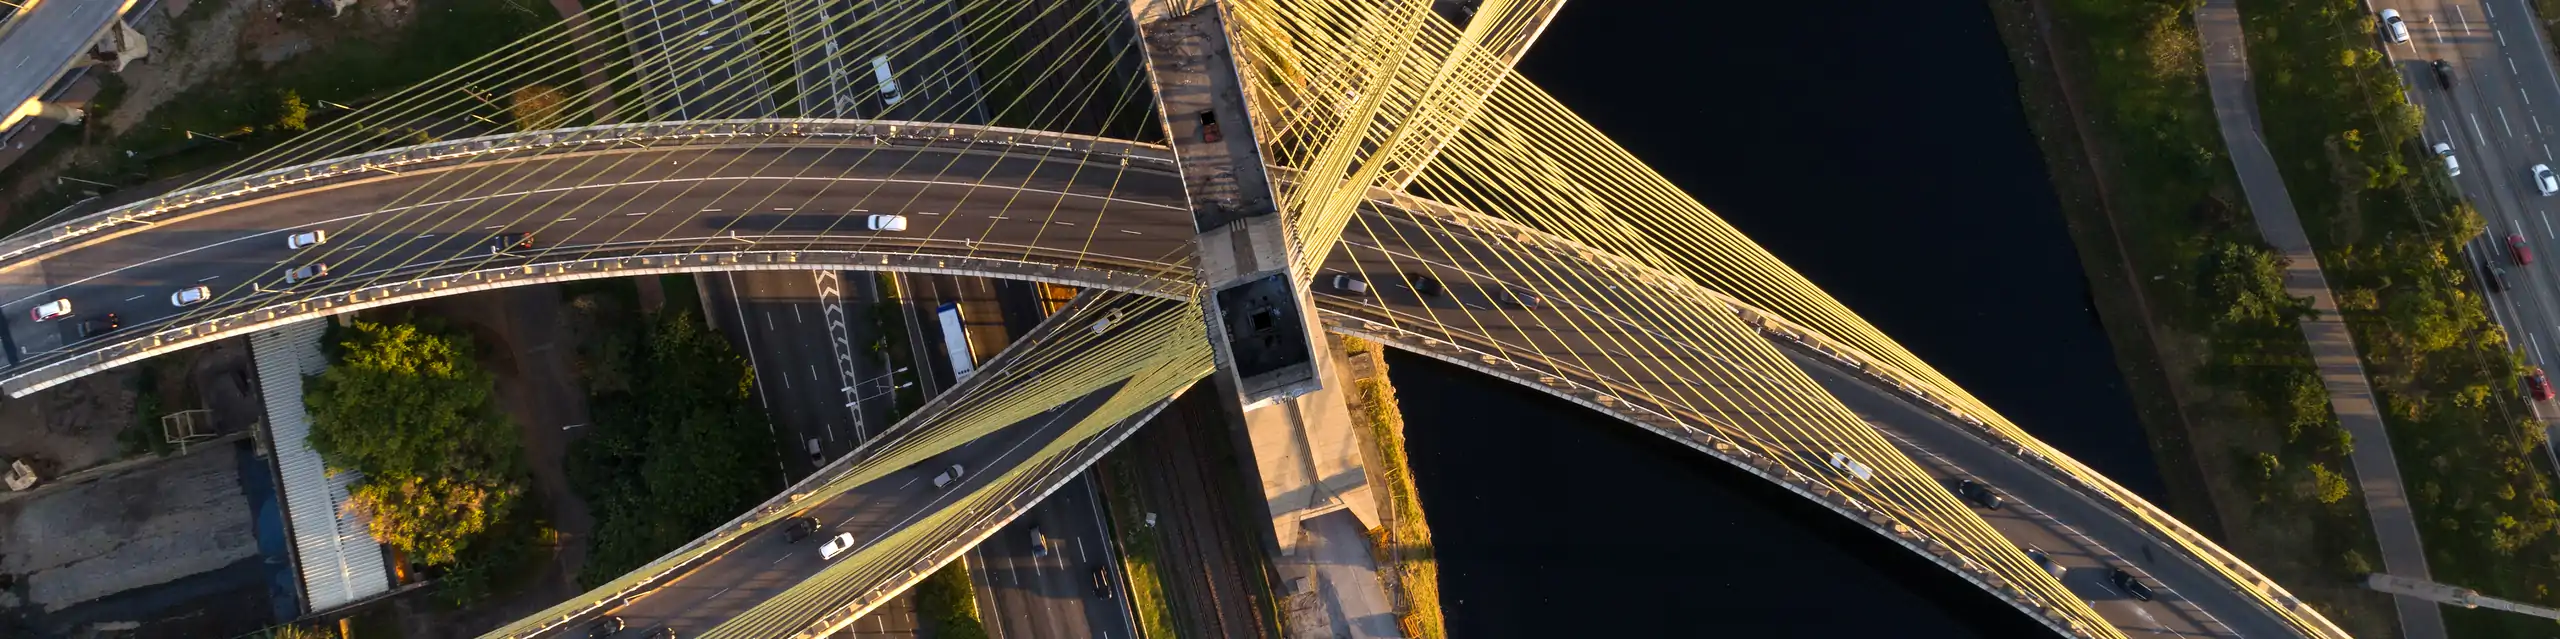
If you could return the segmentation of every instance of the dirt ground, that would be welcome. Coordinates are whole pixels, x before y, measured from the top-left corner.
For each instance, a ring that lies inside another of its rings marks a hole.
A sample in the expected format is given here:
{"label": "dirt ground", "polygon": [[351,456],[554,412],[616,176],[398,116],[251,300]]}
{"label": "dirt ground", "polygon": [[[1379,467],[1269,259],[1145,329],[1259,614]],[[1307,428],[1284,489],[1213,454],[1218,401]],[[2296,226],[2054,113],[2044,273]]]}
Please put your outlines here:
{"label": "dirt ground", "polygon": [[118,436],[126,426],[135,423],[133,378],[140,372],[130,367],[83,378],[24,398],[0,400],[0,458],[34,458],[46,476],[77,471],[115,460],[121,451]]}
{"label": "dirt ground", "polygon": [[211,571],[259,554],[251,512],[243,492],[235,448],[221,446],[124,471],[120,475],[0,505],[0,565],[0,574],[15,576],[20,584],[0,597],[0,609],[29,605],[50,613],[80,602]]}

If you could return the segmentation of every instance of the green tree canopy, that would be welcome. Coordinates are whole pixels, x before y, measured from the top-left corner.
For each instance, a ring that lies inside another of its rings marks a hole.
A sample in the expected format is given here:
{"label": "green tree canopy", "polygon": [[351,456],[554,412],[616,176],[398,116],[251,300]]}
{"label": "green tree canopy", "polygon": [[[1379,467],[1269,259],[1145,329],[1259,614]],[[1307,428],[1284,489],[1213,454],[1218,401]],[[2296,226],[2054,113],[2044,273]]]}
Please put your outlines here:
{"label": "green tree canopy", "polygon": [[[654,317],[633,340],[625,391],[590,380],[593,429],[583,440],[569,470],[599,518],[586,579],[591,583],[629,570],[732,518],[782,486],[772,458],[777,444],[752,398],[752,367],[689,312],[669,311]],[[601,334],[590,339],[610,340],[618,337]]]}
{"label": "green tree canopy", "polygon": [[427,565],[451,564],[467,540],[504,516],[517,497],[518,449],[514,429],[491,407],[492,378],[477,366],[468,338],[443,336],[411,325],[355,321],[343,341],[339,360],[307,386],[305,400],[313,421],[308,441],[332,471],[351,471],[363,475],[351,497],[371,514],[373,535]]}
{"label": "green tree canopy", "polygon": [[453,564],[471,537],[488,528],[512,506],[521,489],[511,483],[487,482],[451,477],[425,478],[406,476],[386,478],[369,477],[351,490],[351,498],[371,515],[370,530],[375,538],[402,550],[419,562],[434,565]]}

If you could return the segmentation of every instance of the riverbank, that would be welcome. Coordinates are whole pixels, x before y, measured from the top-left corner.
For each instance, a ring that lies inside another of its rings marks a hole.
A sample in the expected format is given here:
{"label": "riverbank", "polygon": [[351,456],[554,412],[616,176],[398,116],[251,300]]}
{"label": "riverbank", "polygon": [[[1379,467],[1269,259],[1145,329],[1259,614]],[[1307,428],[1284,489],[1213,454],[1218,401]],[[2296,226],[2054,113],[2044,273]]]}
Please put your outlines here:
{"label": "riverbank", "polygon": [[1370,492],[1379,500],[1380,528],[1371,532],[1374,556],[1384,569],[1381,575],[1397,608],[1403,634],[1411,639],[1442,639],[1447,637],[1439,590],[1439,572],[1431,530],[1424,515],[1412,475],[1404,433],[1404,422],[1381,346],[1357,337],[1335,335],[1331,346],[1349,364],[1343,375],[1353,384],[1347,402],[1357,425],[1375,490]]}
{"label": "riverbank", "polygon": [[2353,586],[2354,575],[2375,569],[2371,525],[2341,490],[2346,446],[2322,396],[2299,392],[2318,385],[2294,319],[2300,315],[2275,276],[2281,270],[2249,227],[2203,83],[2201,57],[2191,15],[2178,5],[2139,2],[1992,0],[1988,5],[2011,52],[2026,113],[2036,134],[2091,288],[2091,296],[2170,491],[2163,507],[2241,556],[2358,636],[2391,636],[2396,630],[2388,599]]}

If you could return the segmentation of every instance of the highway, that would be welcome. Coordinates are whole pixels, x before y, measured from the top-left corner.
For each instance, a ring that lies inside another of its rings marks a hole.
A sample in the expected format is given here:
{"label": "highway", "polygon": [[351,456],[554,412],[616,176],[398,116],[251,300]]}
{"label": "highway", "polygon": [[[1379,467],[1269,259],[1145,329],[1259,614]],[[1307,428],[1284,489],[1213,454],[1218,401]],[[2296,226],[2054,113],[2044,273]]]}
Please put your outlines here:
{"label": "highway", "polygon": [[8,18],[6,25],[0,25],[0,58],[13,62],[0,70],[0,109],[0,132],[16,127],[18,116],[13,112],[20,104],[39,97],[77,60],[87,54],[88,44],[134,3],[130,0],[45,0]]}
{"label": "highway", "polygon": [[[571,163],[540,165],[543,179],[474,182],[420,198],[453,203],[443,210],[403,199],[431,175],[417,172],[194,217],[177,217],[134,233],[66,250],[40,262],[0,265],[0,309],[20,347],[57,349],[71,342],[67,321],[28,323],[19,314],[38,301],[69,295],[84,313],[122,312],[129,323],[167,315],[166,290],[199,279],[219,284],[224,295],[243,295],[249,281],[272,283],[280,265],[314,259],[395,263],[412,259],[452,260],[454,270],[573,256],[590,246],[652,238],[714,241],[731,229],[761,248],[784,237],[829,236],[832,244],[914,247],[920,238],[1045,259],[1156,265],[1186,257],[1192,230],[1176,182],[1163,173],[1014,156],[918,151],[882,152],[890,161],[866,163],[819,149],[663,149],[602,154],[597,158],[642,155],[637,169],[593,176],[602,169]],[[1328,311],[1426,330],[1602,386],[1633,384],[1658,397],[1717,397],[1725,394],[1709,379],[1614,380],[1574,364],[1618,357],[1620,344],[1644,344],[1679,327],[1647,326],[1659,318],[1620,314],[1622,325],[1562,328],[1585,317],[1560,308],[1506,309],[1494,303],[1491,292],[1509,283],[1557,277],[1556,299],[1577,299],[1582,312],[1658,307],[1662,300],[1601,285],[1586,255],[1514,244],[1504,235],[1414,220],[1414,213],[1371,210],[1352,226],[1326,265],[1327,272],[1362,271],[1380,283],[1373,297],[1319,296]],[[2123,628],[2147,628],[2180,614],[2169,605],[2190,596],[2246,635],[2274,636],[2273,621],[2213,584],[2166,571],[2159,573],[2165,602],[2099,608]],[[488,259],[481,242],[492,233],[525,229],[480,218],[503,204],[546,205],[537,249],[502,263]],[[332,229],[332,240],[311,257],[289,255],[282,244],[286,230],[316,226]],[[879,234],[852,227],[865,211],[902,211],[915,220],[907,233]],[[789,161],[814,166],[800,179],[750,179],[754,172],[731,173],[729,159],[747,166]],[[1410,270],[1432,271],[1447,286],[1446,296],[1423,300],[1393,280]],[[1746,373],[1713,353],[1652,353],[1692,370]],[[718,605],[687,606],[689,624],[732,611],[744,600],[720,599]],[[333,269],[339,283],[365,280],[381,266]],[[1738,424],[1760,419],[1749,406],[1706,417]],[[965,168],[910,171],[912,157]],[[1995,480],[2013,492],[2037,480]],[[983,185],[942,176],[986,174]],[[710,584],[724,579],[687,577],[690,583]],[[2072,522],[2084,532],[2106,523]]]}
{"label": "highway", "polygon": [[754,43],[731,3],[702,0],[641,0],[619,12],[635,62],[645,70],[646,95],[653,96],[652,113],[673,120],[737,117],[742,113],[771,114],[770,96],[750,50]]}
{"label": "highway", "polygon": [[[1103,519],[1090,471],[1083,473],[969,553],[973,581],[977,581],[982,615],[992,639],[1133,639],[1138,635],[1123,603],[1126,598],[1108,525]],[[1095,572],[1109,571],[1108,590],[1097,586]],[[1034,538],[1045,541],[1046,552],[1034,550]]]}

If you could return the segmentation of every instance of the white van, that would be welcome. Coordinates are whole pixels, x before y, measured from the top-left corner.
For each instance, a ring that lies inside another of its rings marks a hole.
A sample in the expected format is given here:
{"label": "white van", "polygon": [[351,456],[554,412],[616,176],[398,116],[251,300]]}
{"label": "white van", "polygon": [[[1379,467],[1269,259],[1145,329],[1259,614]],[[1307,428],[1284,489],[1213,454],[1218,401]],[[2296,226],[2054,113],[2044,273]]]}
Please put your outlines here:
{"label": "white van", "polygon": [[874,56],[871,63],[883,102],[888,106],[896,106],[902,99],[901,92],[895,78],[888,59],[884,56]]}

